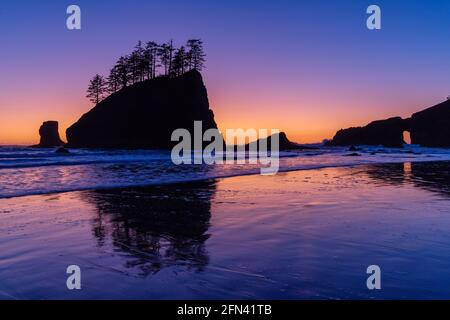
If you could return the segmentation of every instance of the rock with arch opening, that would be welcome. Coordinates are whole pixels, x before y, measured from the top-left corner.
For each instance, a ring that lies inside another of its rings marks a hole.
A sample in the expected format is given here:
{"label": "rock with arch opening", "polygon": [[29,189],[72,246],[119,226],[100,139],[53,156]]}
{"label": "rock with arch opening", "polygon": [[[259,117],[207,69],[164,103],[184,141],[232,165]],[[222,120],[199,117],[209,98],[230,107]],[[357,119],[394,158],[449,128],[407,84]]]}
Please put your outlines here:
{"label": "rock with arch opening", "polygon": [[405,119],[397,117],[372,122],[363,127],[355,127],[339,130],[331,141],[325,145],[330,146],[372,145],[381,145],[387,147],[401,147],[405,144],[404,135],[405,131],[410,133],[411,144],[416,144],[425,147],[450,147],[450,101],[448,100],[434,106],[413,114],[411,118]]}

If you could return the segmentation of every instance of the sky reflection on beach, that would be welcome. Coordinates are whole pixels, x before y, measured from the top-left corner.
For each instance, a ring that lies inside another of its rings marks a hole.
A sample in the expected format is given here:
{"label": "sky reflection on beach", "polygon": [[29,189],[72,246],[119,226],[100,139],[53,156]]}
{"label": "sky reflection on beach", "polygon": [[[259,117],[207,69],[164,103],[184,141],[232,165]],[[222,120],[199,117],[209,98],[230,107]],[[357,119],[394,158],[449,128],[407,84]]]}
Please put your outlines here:
{"label": "sky reflection on beach", "polygon": [[[6,199],[0,200],[0,298],[42,298],[75,299],[79,298],[222,299],[272,298],[276,299],[367,298],[450,298],[450,289],[446,284],[450,279],[450,218],[448,209],[450,202],[449,162],[374,165],[291,172],[267,177],[255,175],[183,184],[102,191],[89,191]],[[82,291],[67,291],[65,269],[70,263],[82,267]],[[369,291],[366,287],[366,267],[372,264],[380,265],[382,272],[382,291]]]}

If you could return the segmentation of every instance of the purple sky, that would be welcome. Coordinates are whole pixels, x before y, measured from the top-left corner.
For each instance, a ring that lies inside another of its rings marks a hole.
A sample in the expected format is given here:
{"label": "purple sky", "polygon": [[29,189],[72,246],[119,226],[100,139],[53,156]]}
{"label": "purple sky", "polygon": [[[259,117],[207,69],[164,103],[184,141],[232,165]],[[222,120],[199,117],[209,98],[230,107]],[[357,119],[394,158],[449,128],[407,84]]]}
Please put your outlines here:
{"label": "purple sky", "polygon": [[[89,79],[96,73],[105,74],[119,56],[129,53],[139,39],[162,42],[171,39],[179,45],[190,38],[203,38],[208,60],[204,76],[211,104],[220,128],[277,128],[287,132],[290,138],[299,142],[312,142],[331,137],[337,129],[391,116],[407,116],[416,111],[444,100],[450,93],[450,1],[350,1],[344,0],[324,1],[288,0],[266,1],[203,0],[147,1],[15,1],[0,4],[0,144],[36,143],[38,126],[45,120],[60,120],[62,137],[66,128],[92,107],[84,95]],[[80,5],[82,12],[82,31],[66,30],[66,7],[71,4]],[[372,32],[366,28],[366,8],[371,4],[378,4],[382,11],[382,30]]]}

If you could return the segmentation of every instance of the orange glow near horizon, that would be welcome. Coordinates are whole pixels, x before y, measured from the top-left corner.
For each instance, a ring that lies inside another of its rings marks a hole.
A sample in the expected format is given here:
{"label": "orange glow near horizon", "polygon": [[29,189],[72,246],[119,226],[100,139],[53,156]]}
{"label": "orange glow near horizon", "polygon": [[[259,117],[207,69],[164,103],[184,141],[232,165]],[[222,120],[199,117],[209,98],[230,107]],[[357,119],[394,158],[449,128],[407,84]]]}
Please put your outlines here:
{"label": "orange glow near horizon", "polygon": [[[232,116],[228,115],[222,122],[217,115],[216,120],[222,133],[225,133],[226,129],[236,129],[241,128],[245,130],[250,128],[257,129],[268,129],[269,134],[271,129],[277,129],[285,132],[291,141],[301,143],[309,143],[320,142],[326,138],[332,138],[334,134],[340,127],[335,125],[326,128],[326,124],[322,123],[315,125],[311,123],[293,120],[289,121],[285,120],[283,125],[279,125],[274,119],[267,118],[241,117],[235,121]],[[59,130],[62,140],[66,141],[65,130],[78,119],[80,115],[71,114],[63,116],[52,116],[50,112],[45,118],[41,115],[30,114],[17,116],[18,115],[2,116],[2,124],[0,128],[0,144],[5,145],[31,145],[39,143],[38,129],[44,121],[51,120],[57,120],[59,123]]]}
{"label": "orange glow near horizon", "polygon": [[80,92],[63,92],[53,95],[45,95],[37,90],[26,97],[18,95],[11,92],[6,96],[0,97],[0,105],[4,106],[1,111],[0,126],[0,144],[5,145],[31,145],[39,143],[39,128],[44,121],[54,120],[59,122],[59,132],[62,140],[66,141],[65,130],[92,107],[86,99],[80,101]]}
{"label": "orange glow near horizon", "polygon": [[[342,110],[347,108],[336,106],[331,110],[325,105],[316,105],[306,108],[301,108],[294,105],[283,105],[283,107],[276,107],[269,103],[260,105],[259,101],[254,104],[247,103],[246,107],[238,107],[235,101],[226,101],[222,104],[214,102],[214,98],[210,96],[211,106],[215,114],[215,119],[222,133],[227,129],[268,129],[269,133],[271,129],[277,129],[286,133],[291,141],[301,143],[313,143],[332,138],[337,130],[352,126],[364,125],[373,120],[397,115],[387,113],[383,114],[363,113],[354,113],[351,118],[348,113],[343,113]],[[2,115],[0,123],[0,144],[19,145],[31,145],[39,142],[38,130],[43,121],[54,120],[59,121],[59,130],[61,138],[66,141],[65,130],[93,106],[85,99],[67,99],[63,94],[53,98],[44,97],[37,102],[19,99],[10,104],[7,110],[2,110]],[[35,112],[29,110],[40,110]]]}

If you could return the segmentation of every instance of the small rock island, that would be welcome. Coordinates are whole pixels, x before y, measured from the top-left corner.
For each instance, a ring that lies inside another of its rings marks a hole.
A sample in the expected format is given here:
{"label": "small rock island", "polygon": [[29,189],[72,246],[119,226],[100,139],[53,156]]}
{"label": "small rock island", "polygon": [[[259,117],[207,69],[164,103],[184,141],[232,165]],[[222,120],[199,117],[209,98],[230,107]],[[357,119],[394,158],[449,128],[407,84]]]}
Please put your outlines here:
{"label": "small rock island", "polygon": [[40,140],[39,144],[32,147],[42,148],[61,147],[65,145],[65,144],[61,139],[59,133],[59,128],[58,130],[59,125],[57,121],[45,121],[41,126],[39,130]]}

